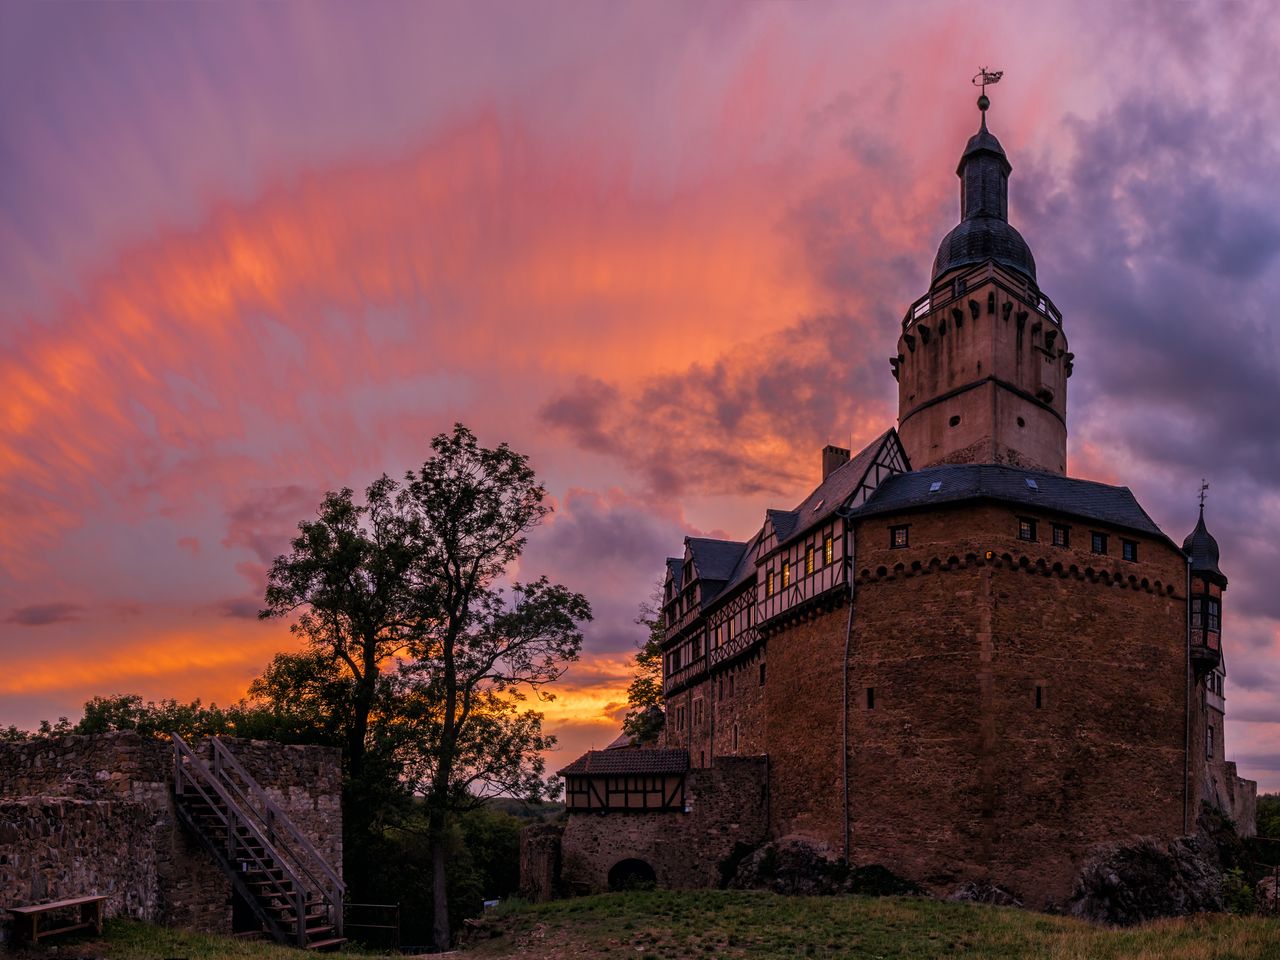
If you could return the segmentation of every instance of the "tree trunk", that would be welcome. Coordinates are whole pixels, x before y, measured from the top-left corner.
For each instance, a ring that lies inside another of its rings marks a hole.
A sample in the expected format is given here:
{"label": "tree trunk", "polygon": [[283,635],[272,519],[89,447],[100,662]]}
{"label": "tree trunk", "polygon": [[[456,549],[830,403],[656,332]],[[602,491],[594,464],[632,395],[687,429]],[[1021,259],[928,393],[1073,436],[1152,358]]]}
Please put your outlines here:
{"label": "tree trunk", "polygon": [[451,944],[451,934],[448,909],[446,866],[446,815],[444,809],[434,805],[429,820],[432,865],[433,869],[433,935],[435,950],[440,951],[448,950]]}

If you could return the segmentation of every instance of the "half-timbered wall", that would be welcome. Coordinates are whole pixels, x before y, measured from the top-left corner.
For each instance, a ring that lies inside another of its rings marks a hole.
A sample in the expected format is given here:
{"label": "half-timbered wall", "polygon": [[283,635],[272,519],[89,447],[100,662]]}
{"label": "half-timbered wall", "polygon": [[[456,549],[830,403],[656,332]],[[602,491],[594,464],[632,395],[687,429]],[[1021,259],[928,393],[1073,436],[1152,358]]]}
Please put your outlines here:
{"label": "half-timbered wall", "polygon": [[684,808],[684,774],[655,775],[651,774],[634,774],[630,775],[588,776],[566,775],[566,804],[571,811],[659,811],[682,812]]}
{"label": "half-timbered wall", "polygon": [[844,540],[841,521],[836,520],[822,525],[764,558],[757,568],[756,595],[757,622],[764,622],[816,596],[844,583]]}

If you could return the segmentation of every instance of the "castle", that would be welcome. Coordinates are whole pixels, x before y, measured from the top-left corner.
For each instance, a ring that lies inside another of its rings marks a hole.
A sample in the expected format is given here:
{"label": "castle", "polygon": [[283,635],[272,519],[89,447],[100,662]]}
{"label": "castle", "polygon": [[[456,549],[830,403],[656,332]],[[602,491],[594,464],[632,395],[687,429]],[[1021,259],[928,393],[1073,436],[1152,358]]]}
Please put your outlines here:
{"label": "castle", "polygon": [[564,886],[590,890],[641,877],[669,886],[713,886],[732,852],[775,838],[804,837],[856,865],[879,864],[931,891],[945,894],[967,883],[997,886],[1035,907],[1069,898],[1081,865],[1104,844],[1136,836],[1168,839],[1194,831],[1201,803],[1219,807],[1250,833],[1257,784],[1240,778],[1223,753],[1222,603],[1227,581],[1203,516],[1180,546],[1154,523],[1129,490],[1067,475],[1067,388],[1073,364],[1061,313],[1039,287],[1031,248],[1008,220],[1007,186],[1012,164],[986,124],[986,96],[980,126],[959,159],[960,221],[941,241],[927,292],[907,308],[890,366],[900,394],[898,422],[857,454],[831,445],[821,451],[821,483],[792,510],[767,510],[761,528],[745,542],[687,538],[682,557],[668,559],[663,607],[665,724],[659,748],[594,750],[563,769],[570,817],[555,855]]}

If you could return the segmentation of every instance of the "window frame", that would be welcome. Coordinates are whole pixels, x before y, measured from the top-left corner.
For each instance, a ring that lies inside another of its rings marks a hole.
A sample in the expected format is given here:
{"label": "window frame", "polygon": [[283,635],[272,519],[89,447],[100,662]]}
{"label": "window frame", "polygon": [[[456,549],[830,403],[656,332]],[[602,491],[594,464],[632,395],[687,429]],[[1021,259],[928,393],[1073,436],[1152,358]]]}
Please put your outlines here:
{"label": "window frame", "polygon": [[1018,517],[1018,539],[1025,542],[1038,542],[1037,533],[1037,519],[1028,517]]}
{"label": "window frame", "polygon": [[823,552],[824,566],[834,563],[834,537],[829,535],[824,538]]}
{"label": "window frame", "polygon": [[[889,526],[889,545],[890,549],[903,549],[908,548],[910,544],[909,537],[909,524],[901,524]],[[901,533],[901,543],[897,542]]]}
{"label": "window frame", "polygon": [[1107,533],[1099,531],[1091,531],[1090,538],[1090,552],[1098,555],[1109,556],[1109,539]]}
{"label": "window frame", "polygon": [[806,576],[812,575],[815,569],[815,546],[811,544],[807,546],[805,554],[805,565],[804,567]]}
{"label": "window frame", "polygon": [[1134,563],[1138,562],[1138,541],[1125,538],[1122,538],[1122,551],[1121,556],[1124,561]]}
{"label": "window frame", "polygon": [[782,561],[781,573],[782,577],[782,588],[785,590],[791,586],[791,563],[789,557]]}
{"label": "window frame", "polygon": [[1057,547],[1066,549],[1070,547],[1070,526],[1065,524],[1053,523],[1051,533],[1051,545]]}

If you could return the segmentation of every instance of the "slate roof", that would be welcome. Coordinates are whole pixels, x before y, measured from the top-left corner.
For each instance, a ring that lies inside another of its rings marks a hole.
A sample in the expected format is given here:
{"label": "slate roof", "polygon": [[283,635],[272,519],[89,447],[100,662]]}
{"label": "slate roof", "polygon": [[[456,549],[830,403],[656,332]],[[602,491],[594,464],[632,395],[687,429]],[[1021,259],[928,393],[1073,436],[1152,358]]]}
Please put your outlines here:
{"label": "slate roof", "polygon": [[561,776],[574,775],[676,774],[686,772],[689,768],[689,755],[686,749],[653,749],[631,748],[632,749],[591,750],[558,772]]}
{"label": "slate roof", "polygon": [[692,553],[699,577],[703,580],[725,581],[729,580],[746,546],[744,542],[688,537],[686,541]]}
{"label": "slate roof", "polygon": [[[1129,489],[1060,475],[990,464],[966,464],[937,466],[896,475],[884,480],[873,495],[857,512],[861,517],[948,502],[956,502],[983,498],[1038,507],[1145,533],[1168,539],[1142,508]],[[930,492],[931,484],[941,483],[937,492]],[[1035,482],[1034,490],[1027,482],[1028,478]]]}
{"label": "slate roof", "polygon": [[1216,574],[1225,584],[1226,578],[1219,567],[1220,552],[1217,541],[1208,531],[1204,519],[1202,506],[1197,525],[1183,542],[1183,551],[1191,557],[1193,571]]}
{"label": "slate roof", "polygon": [[677,591],[681,588],[682,584],[683,560],[680,558],[675,558],[667,557],[666,562],[668,571],[674,582],[674,586]]}
{"label": "slate roof", "polygon": [[791,512],[797,516],[797,522],[785,538],[779,531],[779,542],[788,539],[792,534],[803,532],[817,523],[825,520],[842,504],[855,493],[875,459],[881,447],[893,430],[891,427],[866,446],[848,461],[837,468]]}

